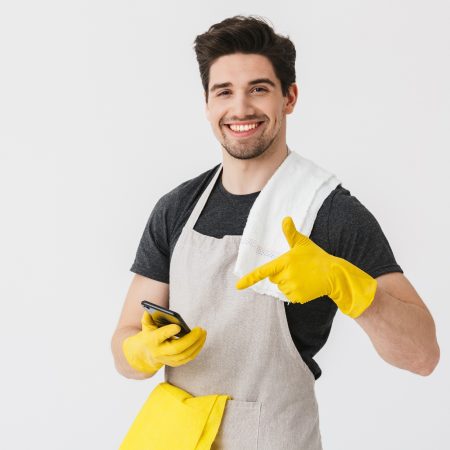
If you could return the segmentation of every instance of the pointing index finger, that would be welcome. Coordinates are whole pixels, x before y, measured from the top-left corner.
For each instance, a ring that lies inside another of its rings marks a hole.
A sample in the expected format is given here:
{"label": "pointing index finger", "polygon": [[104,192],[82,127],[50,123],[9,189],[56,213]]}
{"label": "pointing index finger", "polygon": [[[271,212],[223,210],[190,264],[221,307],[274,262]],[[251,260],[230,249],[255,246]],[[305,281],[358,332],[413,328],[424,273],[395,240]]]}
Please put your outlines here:
{"label": "pointing index finger", "polygon": [[242,289],[247,288],[269,276],[277,273],[281,270],[282,266],[280,257],[273,260],[258,267],[238,280],[236,284],[236,289]]}

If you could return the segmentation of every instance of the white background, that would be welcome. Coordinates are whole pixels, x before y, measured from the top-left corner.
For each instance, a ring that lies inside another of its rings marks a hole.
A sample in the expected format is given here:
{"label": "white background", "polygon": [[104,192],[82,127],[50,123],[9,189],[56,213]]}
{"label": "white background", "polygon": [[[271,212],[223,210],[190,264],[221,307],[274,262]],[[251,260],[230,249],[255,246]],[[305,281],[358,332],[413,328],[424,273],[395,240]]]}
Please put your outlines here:
{"label": "white background", "polygon": [[436,322],[441,352],[441,363],[430,377],[421,377],[383,362],[358,324],[338,312],[329,341],[316,358],[324,373],[316,383],[324,450],[446,450],[450,438],[450,381],[449,233],[450,223],[448,187],[450,100],[450,6],[445,0],[311,1],[156,3],[145,1],[19,1],[2,2],[0,9],[0,71],[1,307],[1,420],[0,447],[4,449],[117,449],[138,410],[163,373],[146,381],[127,380],[115,371],[109,344],[133,273],[129,271],[148,216],[158,199],[176,186],[221,162],[220,148],[204,115],[202,90],[192,42],[212,24],[235,14],[259,14],[271,20],[277,32],[290,36],[297,48],[297,80],[301,92],[295,113],[288,117],[288,146],[337,175],[345,185],[378,219],[402,268],[428,306]]}

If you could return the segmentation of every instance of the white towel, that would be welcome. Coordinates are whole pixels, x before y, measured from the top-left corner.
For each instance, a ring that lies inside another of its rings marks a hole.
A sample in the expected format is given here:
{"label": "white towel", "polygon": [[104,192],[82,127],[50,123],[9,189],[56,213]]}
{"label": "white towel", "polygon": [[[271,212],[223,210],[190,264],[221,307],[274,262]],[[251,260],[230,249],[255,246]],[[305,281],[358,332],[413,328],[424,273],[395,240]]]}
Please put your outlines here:
{"label": "white towel", "polygon": [[[288,149],[288,155],[269,180],[256,199],[250,211],[242,236],[234,269],[234,274],[240,278],[258,267],[287,252],[290,248],[282,230],[282,219],[286,216],[291,216],[293,220],[297,230],[309,237],[318,212],[323,202],[341,181],[333,174],[320,167],[312,161]],[[274,283],[266,278],[249,287],[259,293],[272,296],[286,302],[290,302]]]}

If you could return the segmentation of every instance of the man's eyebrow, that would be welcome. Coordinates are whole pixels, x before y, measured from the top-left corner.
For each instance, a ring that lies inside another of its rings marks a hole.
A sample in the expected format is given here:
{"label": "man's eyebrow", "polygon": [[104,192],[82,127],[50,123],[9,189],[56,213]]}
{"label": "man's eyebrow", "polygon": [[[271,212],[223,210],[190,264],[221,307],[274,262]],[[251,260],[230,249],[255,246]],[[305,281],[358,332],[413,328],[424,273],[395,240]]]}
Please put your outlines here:
{"label": "man's eyebrow", "polygon": [[[248,85],[251,86],[257,84],[263,84],[263,83],[271,85],[272,87],[276,87],[275,83],[271,80],[268,78],[260,78],[250,81],[249,81]],[[214,92],[215,90],[232,86],[232,82],[225,82],[223,83],[217,83],[213,85],[210,89],[210,92]]]}

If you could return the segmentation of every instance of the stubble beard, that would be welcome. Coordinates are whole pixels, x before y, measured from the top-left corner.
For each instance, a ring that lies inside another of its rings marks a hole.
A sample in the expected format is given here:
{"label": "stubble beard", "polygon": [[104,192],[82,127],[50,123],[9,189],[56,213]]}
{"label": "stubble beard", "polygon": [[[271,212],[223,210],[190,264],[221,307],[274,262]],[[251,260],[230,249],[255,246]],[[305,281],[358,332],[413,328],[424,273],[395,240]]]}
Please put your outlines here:
{"label": "stubble beard", "polygon": [[236,159],[245,160],[256,158],[265,153],[271,146],[280,133],[281,123],[278,129],[273,136],[265,136],[264,133],[256,139],[248,139],[249,142],[239,142],[233,141],[222,131],[223,140],[221,143],[222,147],[226,150],[229,155]]}

